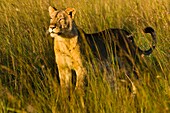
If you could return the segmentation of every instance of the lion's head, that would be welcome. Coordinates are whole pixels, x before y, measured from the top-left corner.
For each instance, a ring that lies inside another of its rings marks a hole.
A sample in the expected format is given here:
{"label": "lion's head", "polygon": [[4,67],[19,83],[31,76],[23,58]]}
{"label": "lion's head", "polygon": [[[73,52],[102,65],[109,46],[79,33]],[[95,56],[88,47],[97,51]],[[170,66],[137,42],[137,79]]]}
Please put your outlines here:
{"label": "lion's head", "polygon": [[58,10],[50,6],[49,8],[49,12],[50,18],[51,16],[49,30],[51,37],[57,37],[55,36],[60,35],[64,34],[62,35],[69,34],[73,29],[73,21],[76,10],[73,8],[68,8],[64,10]]}

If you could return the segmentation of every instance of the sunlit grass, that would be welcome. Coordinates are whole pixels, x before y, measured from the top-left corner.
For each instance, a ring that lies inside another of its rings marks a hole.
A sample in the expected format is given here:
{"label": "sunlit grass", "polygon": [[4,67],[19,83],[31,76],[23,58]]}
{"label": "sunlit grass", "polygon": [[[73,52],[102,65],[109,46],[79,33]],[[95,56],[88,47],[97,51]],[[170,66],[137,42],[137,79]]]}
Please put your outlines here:
{"label": "sunlit grass", "polygon": [[[170,106],[170,65],[170,31],[170,2],[167,0],[116,0],[97,0],[83,0],[79,2],[75,0],[69,1],[63,0],[59,1],[51,0],[26,0],[22,1],[14,0],[2,0],[0,3],[0,112],[4,113],[11,112],[29,112],[33,113],[50,112],[56,113],[59,112],[97,112],[117,113],[128,112],[132,113],[139,112],[151,112],[155,113],[164,112],[169,112]],[[140,80],[132,79],[137,89],[136,96],[133,95],[129,90],[129,85],[125,81],[121,81],[118,76],[125,76],[112,66],[111,71],[107,72],[105,69],[101,70],[96,66],[89,64],[87,68],[89,69],[88,83],[84,93],[77,91],[72,94],[71,100],[68,99],[68,94],[63,94],[58,83],[56,66],[54,61],[53,44],[53,39],[49,36],[47,32],[49,21],[48,9],[49,5],[55,6],[56,8],[61,9],[68,7],[73,7],[77,10],[75,20],[76,24],[82,28],[85,32],[90,33],[100,31],[106,28],[123,28],[133,33],[135,37],[135,41],[141,48],[146,49],[149,45],[151,39],[143,33],[143,29],[147,26],[151,26],[157,31],[157,46],[153,54],[143,59],[147,66],[139,70],[141,78]]]}

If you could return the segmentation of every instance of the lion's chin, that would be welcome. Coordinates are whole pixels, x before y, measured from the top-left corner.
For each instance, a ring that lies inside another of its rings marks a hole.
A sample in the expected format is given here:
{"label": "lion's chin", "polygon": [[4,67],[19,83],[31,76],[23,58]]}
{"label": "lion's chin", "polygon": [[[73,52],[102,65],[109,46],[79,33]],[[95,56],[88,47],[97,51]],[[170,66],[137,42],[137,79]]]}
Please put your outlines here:
{"label": "lion's chin", "polygon": [[55,37],[59,35],[55,33],[50,33],[51,38],[52,37]]}

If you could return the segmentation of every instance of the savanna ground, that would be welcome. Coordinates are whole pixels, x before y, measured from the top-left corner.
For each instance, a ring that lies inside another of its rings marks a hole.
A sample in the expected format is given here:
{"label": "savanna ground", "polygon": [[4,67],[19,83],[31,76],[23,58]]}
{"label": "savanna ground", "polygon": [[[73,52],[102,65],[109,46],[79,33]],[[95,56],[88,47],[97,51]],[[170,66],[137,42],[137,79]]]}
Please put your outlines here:
{"label": "savanna ground", "polygon": [[[97,113],[101,112],[112,113],[136,113],[134,112],[157,113],[170,112],[170,32],[170,4],[169,0],[87,0],[78,1],[74,0],[21,0],[1,0],[0,5],[0,113],[14,112],[17,113],[28,112],[32,113],[69,112],[84,113],[88,112]],[[47,33],[49,21],[48,9],[49,5],[55,6],[56,8],[61,9],[68,7],[74,7],[77,11],[75,21],[79,26],[89,33],[100,31],[106,28],[123,28],[133,33],[135,37],[135,41],[141,48],[146,49],[149,47],[151,39],[143,33],[143,29],[147,26],[151,26],[156,30],[157,36],[157,46],[153,54],[144,58],[145,66],[139,68],[140,77],[140,81],[133,79],[133,82],[136,87],[136,93],[135,98],[131,93],[125,83],[118,79],[119,72],[116,72],[114,68],[111,68],[114,73],[107,72],[103,73],[99,70],[95,69],[90,70],[88,77],[88,86],[83,97],[84,103],[82,100],[81,95],[78,91],[72,94],[71,102],[67,97],[67,94],[62,94],[56,75],[56,66],[54,62],[53,44],[53,40]],[[104,79],[104,76],[109,76],[113,76],[114,80],[110,80]],[[114,81],[115,86],[114,91],[109,81]]]}

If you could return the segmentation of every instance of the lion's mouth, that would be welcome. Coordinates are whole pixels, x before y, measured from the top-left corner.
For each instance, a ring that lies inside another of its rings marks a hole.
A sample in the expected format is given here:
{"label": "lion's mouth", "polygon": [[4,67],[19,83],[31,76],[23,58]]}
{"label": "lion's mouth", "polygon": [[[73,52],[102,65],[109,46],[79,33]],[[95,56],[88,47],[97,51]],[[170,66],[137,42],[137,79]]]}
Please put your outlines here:
{"label": "lion's mouth", "polygon": [[57,34],[61,31],[60,28],[55,28],[57,27],[53,28],[49,28],[49,32],[55,34]]}
{"label": "lion's mouth", "polygon": [[57,35],[61,35],[62,33],[62,31],[54,32],[56,31],[50,30],[49,31],[50,35],[53,37]]}

